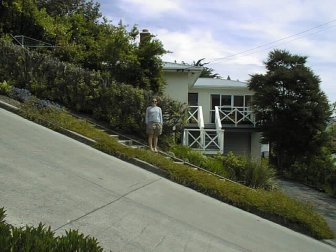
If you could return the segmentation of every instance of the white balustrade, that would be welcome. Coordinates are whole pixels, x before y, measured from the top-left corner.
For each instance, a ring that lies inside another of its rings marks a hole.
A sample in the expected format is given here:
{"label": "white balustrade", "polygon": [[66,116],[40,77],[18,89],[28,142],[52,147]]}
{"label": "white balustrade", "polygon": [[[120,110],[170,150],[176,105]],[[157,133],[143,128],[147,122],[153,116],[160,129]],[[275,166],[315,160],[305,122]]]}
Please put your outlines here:
{"label": "white balustrade", "polygon": [[220,116],[219,117],[221,122],[226,121],[227,121],[231,122],[235,124],[235,126],[244,122],[252,123],[255,127],[256,124],[253,112],[251,108],[247,107],[238,107],[220,106],[216,106],[215,109],[215,114],[216,112],[216,108],[218,111],[218,115],[217,114],[216,115],[216,119],[217,121],[217,116]]}

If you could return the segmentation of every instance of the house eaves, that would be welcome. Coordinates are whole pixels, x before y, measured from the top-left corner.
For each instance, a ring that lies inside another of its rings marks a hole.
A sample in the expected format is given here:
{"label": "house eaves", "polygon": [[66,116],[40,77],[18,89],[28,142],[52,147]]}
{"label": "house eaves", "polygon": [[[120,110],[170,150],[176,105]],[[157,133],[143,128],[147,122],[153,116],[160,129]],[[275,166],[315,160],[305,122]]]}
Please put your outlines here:
{"label": "house eaves", "polygon": [[199,78],[196,82],[194,86],[194,88],[201,89],[249,89],[247,83],[245,82],[230,80],[224,79],[204,78]]}
{"label": "house eaves", "polygon": [[204,68],[200,66],[196,66],[187,64],[176,63],[168,62],[163,62],[163,71],[172,72],[197,72],[201,73]]}

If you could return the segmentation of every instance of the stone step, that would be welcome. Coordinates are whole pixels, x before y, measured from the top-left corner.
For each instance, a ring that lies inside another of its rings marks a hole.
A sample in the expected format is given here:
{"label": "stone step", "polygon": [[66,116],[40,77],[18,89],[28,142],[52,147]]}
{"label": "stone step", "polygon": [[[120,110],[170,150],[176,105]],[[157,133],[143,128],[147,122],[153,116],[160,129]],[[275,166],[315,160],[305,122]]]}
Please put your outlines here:
{"label": "stone step", "polygon": [[132,145],[132,140],[118,140],[119,143],[129,146]]}

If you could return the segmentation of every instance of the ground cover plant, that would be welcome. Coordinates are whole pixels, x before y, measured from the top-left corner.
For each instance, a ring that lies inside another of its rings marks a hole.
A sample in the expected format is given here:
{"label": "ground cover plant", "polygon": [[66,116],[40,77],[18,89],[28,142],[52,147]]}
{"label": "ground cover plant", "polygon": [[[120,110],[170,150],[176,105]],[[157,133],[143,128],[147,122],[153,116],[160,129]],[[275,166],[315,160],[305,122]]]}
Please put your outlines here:
{"label": "ground cover plant", "polygon": [[210,175],[201,170],[191,169],[189,165],[175,163],[163,156],[159,155],[154,155],[149,151],[145,149],[135,149],[121,144],[115,139],[111,137],[105,132],[101,131],[85,120],[79,120],[63,110],[55,109],[51,107],[46,107],[42,108],[36,105],[36,100],[33,99],[23,104],[20,110],[20,114],[26,118],[51,128],[58,130],[64,128],[78,133],[95,140],[94,147],[106,153],[110,154],[127,161],[133,160],[135,158],[145,161],[165,171],[168,179],[188,187],[217,199],[275,222],[318,239],[329,239],[335,236],[324,219],[313,210],[311,206],[290,198],[282,192],[276,191],[269,191],[262,189],[253,189],[241,184],[233,183],[228,180],[222,180],[215,176]]}

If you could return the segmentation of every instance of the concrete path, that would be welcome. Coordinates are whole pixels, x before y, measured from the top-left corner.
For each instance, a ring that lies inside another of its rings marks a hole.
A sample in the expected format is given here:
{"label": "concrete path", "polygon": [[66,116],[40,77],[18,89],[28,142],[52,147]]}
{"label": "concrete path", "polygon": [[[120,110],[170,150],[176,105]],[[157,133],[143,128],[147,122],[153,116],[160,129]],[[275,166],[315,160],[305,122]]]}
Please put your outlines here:
{"label": "concrete path", "polygon": [[[289,181],[285,180],[279,180],[278,182],[281,189],[283,191],[291,197],[295,198],[305,203],[311,204],[313,208],[323,216],[328,223],[330,227],[336,235],[336,198],[334,198],[325,193],[315,190],[307,186]],[[336,237],[334,241],[336,245]]]}
{"label": "concrete path", "polygon": [[7,211],[7,222],[16,225],[37,225],[40,221],[48,225],[59,234],[69,229],[78,229],[86,235],[95,236],[107,251],[195,251],[305,251],[336,251],[336,248],[243,211],[181,186],[142,169],[100,152],[76,141],[33,123],[0,108],[0,203]]}

